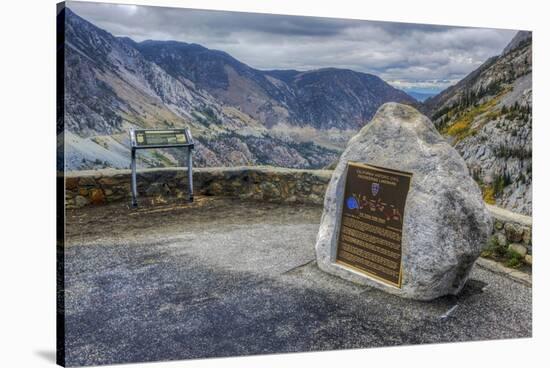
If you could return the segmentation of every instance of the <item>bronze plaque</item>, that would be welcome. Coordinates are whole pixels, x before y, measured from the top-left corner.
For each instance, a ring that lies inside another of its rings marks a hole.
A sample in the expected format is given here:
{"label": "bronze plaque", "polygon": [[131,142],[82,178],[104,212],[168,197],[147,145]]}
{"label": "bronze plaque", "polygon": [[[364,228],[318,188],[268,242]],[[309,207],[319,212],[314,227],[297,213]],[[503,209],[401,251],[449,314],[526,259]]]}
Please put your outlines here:
{"label": "bronze plaque", "polygon": [[405,205],[412,176],[411,173],[354,162],[348,162],[337,252],[336,262],[375,279],[396,287],[401,288],[402,231]]}

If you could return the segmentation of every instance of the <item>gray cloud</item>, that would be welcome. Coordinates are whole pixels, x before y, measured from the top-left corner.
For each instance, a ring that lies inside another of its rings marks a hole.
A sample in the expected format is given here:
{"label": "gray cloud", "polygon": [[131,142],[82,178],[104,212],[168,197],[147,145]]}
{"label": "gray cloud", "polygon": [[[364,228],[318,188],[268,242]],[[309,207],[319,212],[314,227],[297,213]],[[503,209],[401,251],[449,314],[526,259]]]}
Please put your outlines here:
{"label": "gray cloud", "polygon": [[292,69],[303,70],[331,67],[345,68],[376,74],[399,88],[432,89],[440,90],[454,83],[479,66],[489,57],[500,53],[516,32],[512,30],[458,27],[371,21],[214,11],[129,5],[69,2],[68,7],[87,20],[117,36],[127,36],[137,41],[149,39],[164,40],[176,40],[191,43],[197,43],[209,48],[222,50],[253,67],[260,69]]}

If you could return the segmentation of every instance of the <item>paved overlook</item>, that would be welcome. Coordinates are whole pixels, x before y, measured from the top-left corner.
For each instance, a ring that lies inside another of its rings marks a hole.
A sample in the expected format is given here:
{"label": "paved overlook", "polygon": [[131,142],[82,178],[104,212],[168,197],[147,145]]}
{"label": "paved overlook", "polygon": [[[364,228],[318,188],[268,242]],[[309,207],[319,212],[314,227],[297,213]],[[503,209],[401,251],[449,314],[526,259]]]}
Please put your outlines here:
{"label": "paved overlook", "polygon": [[366,286],[360,286],[320,271],[315,262],[314,248],[322,207],[315,205],[286,205],[213,197],[199,197],[194,204],[170,202],[153,206],[144,202],[139,210],[130,211],[124,202],[67,210],[65,254],[67,365],[90,365],[114,363],[356,348],[510,338],[531,337],[531,289],[529,285],[477,265],[461,294],[455,297],[444,297],[428,302],[406,300]]}

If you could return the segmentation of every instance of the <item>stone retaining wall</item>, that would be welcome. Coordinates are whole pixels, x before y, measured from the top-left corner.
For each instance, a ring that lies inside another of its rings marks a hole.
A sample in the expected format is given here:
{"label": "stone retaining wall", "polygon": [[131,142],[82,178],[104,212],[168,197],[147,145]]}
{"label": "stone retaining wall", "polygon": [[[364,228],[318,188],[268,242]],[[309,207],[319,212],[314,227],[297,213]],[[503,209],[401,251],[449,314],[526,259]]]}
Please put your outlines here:
{"label": "stone retaining wall", "polygon": [[495,206],[487,205],[488,208],[492,215],[494,220],[493,229],[493,235],[491,241],[499,245],[522,255],[526,263],[532,264],[532,217],[527,216],[511,212]]}
{"label": "stone retaining wall", "polygon": [[[302,170],[267,167],[234,167],[230,168],[203,168],[193,169],[194,194],[231,196],[246,199],[291,203],[305,203],[322,204],[326,188],[333,171],[325,170]],[[67,208],[81,207],[92,204],[99,204],[124,200],[131,201],[130,184],[131,174],[130,170],[96,170],[71,172],[65,174],[66,202]],[[187,172],[185,168],[140,169],[137,178],[139,197],[151,197],[166,196],[185,197],[187,193]]]}
{"label": "stone retaining wall", "polygon": [[[194,185],[196,194],[229,196],[249,199],[289,203],[302,203],[323,204],[326,187],[332,174],[331,170],[303,170],[266,167],[233,167],[231,168],[199,168],[194,170]],[[66,202],[67,209],[119,201],[130,201],[130,170],[95,170],[71,172],[65,174]],[[530,264],[532,248],[531,241],[532,218],[489,205],[487,206],[494,219],[494,229],[492,241],[526,256],[525,260]],[[186,168],[181,168],[141,169],[138,174],[138,193],[140,197],[162,197],[166,196],[185,197],[187,193]]]}

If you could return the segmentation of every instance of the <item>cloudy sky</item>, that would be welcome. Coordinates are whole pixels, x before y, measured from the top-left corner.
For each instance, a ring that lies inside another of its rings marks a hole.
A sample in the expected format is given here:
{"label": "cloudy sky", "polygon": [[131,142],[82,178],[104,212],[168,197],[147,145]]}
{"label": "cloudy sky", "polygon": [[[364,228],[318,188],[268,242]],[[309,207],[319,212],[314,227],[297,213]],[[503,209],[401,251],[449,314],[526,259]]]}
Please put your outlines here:
{"label": "cloudy sky", "polygon": [[499,54],[516,32],[512,30],[452,27],[414,24],[260,14],[127,5],[69,2],[68,7],[82,17],[117,36],[127,36],[139,42],[148,39],[163,40],[176,40],[191,43],[197,43],[209,48],[223,50],[246,64],[259,69],[289,69],[306,70],[328,67],[346,68],[377,75],[398,88],[420,91],[439,90],[455,83],[480,65],[491,56]]}

